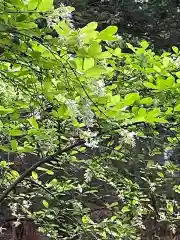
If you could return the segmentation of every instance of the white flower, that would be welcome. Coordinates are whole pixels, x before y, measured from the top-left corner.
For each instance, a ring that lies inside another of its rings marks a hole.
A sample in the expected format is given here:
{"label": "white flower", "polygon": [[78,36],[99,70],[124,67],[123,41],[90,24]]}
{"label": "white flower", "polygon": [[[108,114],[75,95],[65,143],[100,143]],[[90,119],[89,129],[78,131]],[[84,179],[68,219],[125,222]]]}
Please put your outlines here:
{"label": "white flower", "polygon": [[98,148],[98,145],[99,141],[97,140],[89,139],[89,141],[86,140],[85,144],[87,147],[94,148]]}
{"label": "white flower", "polygon": [[6,230],[6,228],[3,228],[1,225],[0,227],[0,233],[3,233],[3,230]]}
{"label": "white flower", "polygon": [[92,104],[90,100],[89,99],[85,99],[85,102],[82,108],[81,114],[82,112],[82,116],[81,118],[87,127],[92,127],[94,124],[94,114],[91,109],[91,104]]}
{"label": "white flower", "polygon": [[74,116],[75,117],[82,115],[80,113],[78,103],[77,105],[76,101],[68,99],[67,101],[66,99],[66,104],[69,109]]}
{"label": "white flower", "polygon": [[104,79],[100,79],[100,80],[92,82],[93,86],[92,87],[95,94],[101,97],[105,96],[106,92],[105,86]]}
{"label": "white flower", "polygon": [[85,141],[85,145],[88,147],[93,148],[98,148],[99,139],[97,137],[97,132],[91,132],[89,128],[87,131],[83,131],[82,134],[82,135]]}
{"label": "white flower", "polygon": [[136,133],[134,132],[130,132],[127,130],[122,130],[121,134],[123,137],[123,141],[128,144],[132,146],[133,147],[137,146],[136,145],[135,138]]}

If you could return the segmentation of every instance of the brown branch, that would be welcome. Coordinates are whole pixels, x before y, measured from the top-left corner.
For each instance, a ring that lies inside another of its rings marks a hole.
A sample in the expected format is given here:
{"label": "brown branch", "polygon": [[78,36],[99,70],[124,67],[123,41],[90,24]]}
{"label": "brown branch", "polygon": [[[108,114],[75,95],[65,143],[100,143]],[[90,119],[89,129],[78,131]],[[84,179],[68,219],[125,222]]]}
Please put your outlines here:
{"label": "brown branch", "polygon": [[28,176],[31,172],[35,170],[40,166],[43,164],[51,161],[59,155],[63,153],[67,152],[76,147],[79,146],[84,143],[84,141],[80,141],[62,150],[58,151],[52,155],[41,159],[41,160],[36,163],[29,168],[19,177],[8,187],[0,197],[0,202],[1,204],[4,200],[13,189],[20,183],[24,180],[24,178]]}

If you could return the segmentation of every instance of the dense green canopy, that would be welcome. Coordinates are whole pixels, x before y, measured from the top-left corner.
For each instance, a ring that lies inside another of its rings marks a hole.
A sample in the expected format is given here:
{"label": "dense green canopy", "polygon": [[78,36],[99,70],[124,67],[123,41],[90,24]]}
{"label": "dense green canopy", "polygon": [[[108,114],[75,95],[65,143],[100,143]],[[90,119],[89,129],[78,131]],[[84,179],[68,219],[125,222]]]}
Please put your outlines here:
{"label": "dense green canopy", "polygon": [[0,5],[1,12],[0,19],[0,120],[1,141],[0,146],[2,157],[0,164],[1,168],[0,183],[1,192],[0,199],[2,218],[6,218],[8,214],[15,216],[18,223],[23,218],[32,219],[43,233],[55,239],[159,239],[178,234],[179,216],[179,195],[180,191],[179,174],[180,92],[179,48],[173,46],[171,51],[160,54],[153,52],[148,42],[144,40],[137,46],[126,43],[129,52],[124,53],[121,48],[121,40],[117,34],[119,28],[110,25],[106,28],[98,30],[98,22],[92,21],[81,28],[76,28],[70,17],[74,7],[62,5],[54,10],[53,1],[45,0],[4,0]]}

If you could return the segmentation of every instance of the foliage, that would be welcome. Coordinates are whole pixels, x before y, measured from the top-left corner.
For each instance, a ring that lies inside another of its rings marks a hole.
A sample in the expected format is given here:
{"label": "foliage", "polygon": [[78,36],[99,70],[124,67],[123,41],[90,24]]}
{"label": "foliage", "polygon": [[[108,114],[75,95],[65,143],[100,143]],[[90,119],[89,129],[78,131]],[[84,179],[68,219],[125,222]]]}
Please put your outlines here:
{"label": "foliage", "polygon": [[[81,27],[85,25],[91,21],[97,21],[101,29],[109,25],[117,25],[119,28],[119,34],[125,39],[129,39],[136,44],[141,39],[145,39],[150,41],[156,51],[164,49],[170,49],[174,45],[179,45],[179,41],[180,37],[179,32],[180,27],[179,24],[179,16],[180,12],[179,7],[179,1],[164,0],[160,1],[148,0],[84,0],[63,0],[64,4],[70,4],[76,8],[75,14],[73,14],[75,25]],[[59,6],[62,1],[54,0],[55,6]]]}
{"label": "foliage", "polygon": [[[179,140],[180,84],[179,57],[179,51],[177,47],[173,47],[173,53],[165,52],[161,55],[156,55],[149,47],[149,43],[143,40],[138,48],[127,44],[132,53],[123,53],[120,48],[114,46],[118,38],[116,34],[118,29],[114,26],[110,26],[101,31],[97,31],[98,23],[90,22],[84,28],[75,29],[69,16],[73,8],[62,6],[54,11],[51,1],[41,0],[17,1],[7,0],[0,3],[0,8],[3,12],[0,16],[0,41],[1,45],[0,66],[0,112],[1,150],[10,153],[14,153],[24,160],[27,155],[31,161],[33,154],[39,156],[40,162],[35,162],[29,169],[22,169],[3,158],[1,162],[1,187],[2,193],[0,200],[2,205],[5,198],[10,208],[12,215],[16,216],[18,222],[23,216],[34,219],[41,231],[55,239],[141,239],[147,228],[152,222],[158,224],[167,220],[174,229],[179,223],[179,180],[178,175],[179,165],[177,156]],[[38,24],[40,20],[48,23],[43,26]],[[171,160],[167,157],[171,150],[171,157],[176,159]],[[157,230],[154,234],[161,234]]]}

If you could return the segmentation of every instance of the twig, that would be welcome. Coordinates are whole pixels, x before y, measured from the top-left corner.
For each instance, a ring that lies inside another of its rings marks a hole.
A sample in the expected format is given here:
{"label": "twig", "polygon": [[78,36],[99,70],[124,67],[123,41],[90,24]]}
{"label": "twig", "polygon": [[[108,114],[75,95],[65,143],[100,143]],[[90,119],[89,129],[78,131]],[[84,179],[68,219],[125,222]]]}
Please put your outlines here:
{"label": "twig", "polygon": [[24,178],[28,176],[32,171],[36,169],[43,164],[51,161],[59,155],[63,153],[67,152],[76,147],[79,146],[85,142],[83,141],[78,141],[78,142],[62,150],[58,151],[52,155],[41,159],[41,160],[36,163],[29,168],[19,177],[8,187],[0,197],[0,202],[1,204],[8,195],[18,184],[24,180]]}

